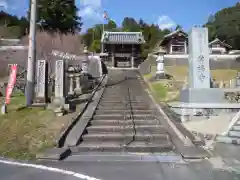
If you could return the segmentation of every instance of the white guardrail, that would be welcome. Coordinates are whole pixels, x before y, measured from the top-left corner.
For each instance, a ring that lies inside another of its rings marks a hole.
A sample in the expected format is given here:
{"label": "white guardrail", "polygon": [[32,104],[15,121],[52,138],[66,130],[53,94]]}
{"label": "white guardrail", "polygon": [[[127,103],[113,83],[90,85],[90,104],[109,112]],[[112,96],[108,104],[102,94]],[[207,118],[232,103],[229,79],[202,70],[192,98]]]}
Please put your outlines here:
{"label": "white guardrail", "polygon": [[240,111],[237,112],[237,113],[232,119],[228,127],[227,131],[222,133],[221,135],[225,136],[225,134],[226,136],[235,124],[236,124],[240,117]]}
{"label": "white guardrail", "polygon": [[[210,59],[215,60],[222,60],[226,59],[237,60],[235,59],[240,58],[240,54],[224,54],[220,55],[216,54],[210,54]],[[186,59],[190,56],[187,54],[167,54],[163,56],[165,57],[163,58],[168,59]],[[159,56],[155,55],[151,55],[156,58]]]}

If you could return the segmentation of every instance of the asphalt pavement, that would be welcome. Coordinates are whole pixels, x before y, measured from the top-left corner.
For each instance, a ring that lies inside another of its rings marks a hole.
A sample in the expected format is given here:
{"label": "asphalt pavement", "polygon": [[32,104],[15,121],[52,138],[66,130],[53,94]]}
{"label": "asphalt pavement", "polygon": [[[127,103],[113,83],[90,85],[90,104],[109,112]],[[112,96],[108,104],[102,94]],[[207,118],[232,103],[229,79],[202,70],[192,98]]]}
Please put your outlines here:
{"label": "asphalt pavement", "polygon": [[11,164],[6,164],[0,163],[1,180],[71,180],[80,180],[84,179],[91,180],[194,180],[240,180],[240,172],[232,169],[226,165],[221,164],[221,162],[216,159],[211,161],[205,160],[198,162],[170,163],[136,162],[73,162],[37,162],[36,165],[27,163]]}

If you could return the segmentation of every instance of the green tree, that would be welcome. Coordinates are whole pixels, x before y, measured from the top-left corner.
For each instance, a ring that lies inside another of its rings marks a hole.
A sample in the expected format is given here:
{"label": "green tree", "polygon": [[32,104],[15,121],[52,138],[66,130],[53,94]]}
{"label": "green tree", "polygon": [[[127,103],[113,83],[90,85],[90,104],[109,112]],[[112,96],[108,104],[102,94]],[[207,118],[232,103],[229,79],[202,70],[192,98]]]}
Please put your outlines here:
{"label": "green tree", "polygon": [[98,53],[100,52],[100,47],[101,49],[100,44],[101,46],[100,40],[94,40],[91,45],[89,49],[90,49],[90,51]]}
{"label": "green tree", "polygon": [[140,27],[136,20],[134,18],[126,17],[125,17],[122,23],[122,27],[123,31],[128,32],[136,32],[140,31]]}
{"label": "green tree", "polygon": [[20,38],[26,34],[26,30],[28,29],[29,25],[29,24],[28,20],[24,17],[19,18],[16,16],[11,15],[3,11],[0,11],[0,23],[1,31],[0,35],[3,37],[14,38]]}
{"label": "green tree", "polygon": [[221,40],[225,40],[228,44],[232,45],[234,49],[240,49],[240,3],[237,3],[234,7],[225,8],[219,11],[214,15],[210,15],[208,22],[203,26],[208,27],[209,31],[209,39],[212,40],[216,37],[220,38]]}
{"label": "green tree", "polygon": [[112,20],[109,20],[108,24],[105,25],[105,29],[110,31],[111,30],[117,28],[117,27],[116,23]]}
{"label": "green tree", "polygon": [[78,10],[76,6],[75,5],[75,1],[73,0],[39,0],[38,4],[38,16],[37,20],[40,25],[40,27],[44,30],[51,32],[70,33],[68,32],[75,33],[80,32],[82,23],[81,24],[81,19],[77,14]]}
{"label": "green tree", "polygon": [[175,29],[176,30],[182,29],[182,26],[181,25],[177,25]]}

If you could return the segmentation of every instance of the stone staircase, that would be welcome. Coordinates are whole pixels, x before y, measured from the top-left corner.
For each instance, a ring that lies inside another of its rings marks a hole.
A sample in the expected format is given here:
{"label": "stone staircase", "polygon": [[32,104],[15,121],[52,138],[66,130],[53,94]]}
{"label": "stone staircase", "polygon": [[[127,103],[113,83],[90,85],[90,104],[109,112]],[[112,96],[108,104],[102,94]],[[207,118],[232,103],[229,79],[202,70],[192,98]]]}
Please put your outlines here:
{"label": "stone staircase", "polygon": [[[230,144],[235,144],[240,145],[240,119],[238,116],[236,122],[232,125],[227,133],[223,135],[219,135],[216,137],[216,141],[219,142]],[[238,113],[239,115],[239,112]]]}
{"label": "stone staircase", "polygon": [[119,152],[146,152],[150,153],[161,152],[166,152],[173,151],[175,148],[171,141],[167,128],[163,126],[160,119],[163,118],[155,108],[154,104],[149,102],[150,99],[145,91],[143,91],[141,83],[137,77],[136,72],[132,71],[132,78],[124,79],[125,74],[121,74],[116,77],[110,79],[95,113],[92,119],[89,123],[81,137],[81,141],[79,145],[71,149],[73,153],[94,152],[108,152],[112,153]]}

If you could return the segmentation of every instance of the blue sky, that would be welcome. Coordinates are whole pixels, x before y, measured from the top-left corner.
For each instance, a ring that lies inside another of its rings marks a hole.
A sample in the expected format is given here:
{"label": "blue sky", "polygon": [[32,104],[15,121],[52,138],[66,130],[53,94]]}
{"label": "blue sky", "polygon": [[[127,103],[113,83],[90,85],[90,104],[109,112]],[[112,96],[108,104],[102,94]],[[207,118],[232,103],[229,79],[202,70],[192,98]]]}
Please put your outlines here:
{"label": "blue sky", "polygon": [[[103,11],[107,11],[110,18],[116,21],[117,24],[120,25],[124,17],[133,17],[137,19],[141,18],[149,23],[153,23],[158,24],[160,28],[169,28],[173,27],[177,24],[181,25],[185,30],[189,30],[193,25],[201,25],[207,21],[209,15],[213,14],[219,10],[223,8],[235,5],[239,0],[147,0],[149,1],[143,0],[79,0],[75,2],[80,9],[79,14],[83,17],[84,29],[90,27],[94,24],[103,22]],[[13,14],[20,16],[25,15],[28,7],[28,0],[0,0],[0,9],[4,9]]]}

